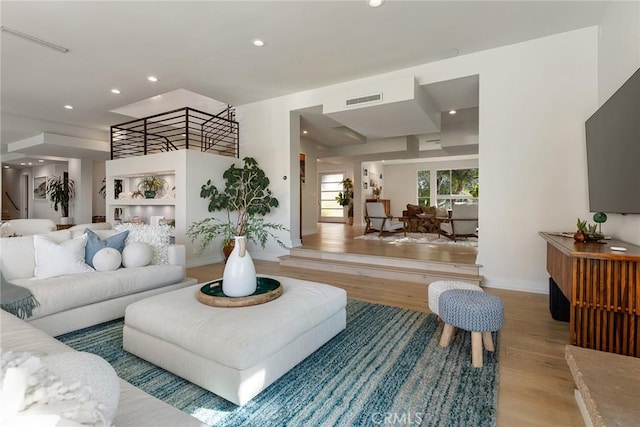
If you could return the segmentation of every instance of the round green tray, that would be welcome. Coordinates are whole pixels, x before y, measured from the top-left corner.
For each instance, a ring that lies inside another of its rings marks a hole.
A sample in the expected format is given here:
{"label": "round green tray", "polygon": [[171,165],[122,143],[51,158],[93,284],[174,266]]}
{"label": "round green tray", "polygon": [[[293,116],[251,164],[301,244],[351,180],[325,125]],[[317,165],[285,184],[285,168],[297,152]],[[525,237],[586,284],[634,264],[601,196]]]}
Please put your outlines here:
{"label": "round green tray", "polygon": [[266,277],[257,277],[257,287],[256,292],[251,295],[243,297],[230,297],[224,294],[222,290],[222,279],[207,283],[201,287],[197,297],[200,302],[207,305],[219,307],[239,307],[255,305],[265,303],[278,298],[282,293],[282,287],[279,281]]}

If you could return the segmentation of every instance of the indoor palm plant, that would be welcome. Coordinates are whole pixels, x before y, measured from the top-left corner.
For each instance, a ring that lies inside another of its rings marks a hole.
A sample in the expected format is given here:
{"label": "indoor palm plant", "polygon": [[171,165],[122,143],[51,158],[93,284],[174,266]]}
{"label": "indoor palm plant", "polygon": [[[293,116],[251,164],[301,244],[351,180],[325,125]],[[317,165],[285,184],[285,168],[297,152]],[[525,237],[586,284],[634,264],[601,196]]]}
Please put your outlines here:
{"label": "indoor palm plant", "polygon": [[345,178],[342,182],[343,187],[343,191],[336,196],[336,200],[338,204],[344,207],[348,207],[348,213],[349,223],[352,224],[353,222],[353,200],[354,194],[353,187],[354,189],[352,178]]}
{"label": "indoor palm plant", "polygon": [[47,197],[51,203],[54,211],[58,212],[59,207],[61,212],[61,224],[68,222],[69,212],[69,203],[73,198],[75,194],[75,182],[66,175],[49,177],[47,181],[46,191]]}

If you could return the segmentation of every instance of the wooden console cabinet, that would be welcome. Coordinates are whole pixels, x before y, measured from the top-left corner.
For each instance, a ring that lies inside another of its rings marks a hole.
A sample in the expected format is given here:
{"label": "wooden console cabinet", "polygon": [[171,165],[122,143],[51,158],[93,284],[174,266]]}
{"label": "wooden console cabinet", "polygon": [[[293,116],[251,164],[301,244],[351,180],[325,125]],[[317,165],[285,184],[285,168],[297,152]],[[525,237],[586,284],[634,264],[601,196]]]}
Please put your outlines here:
{"label": "wooden console cabinet", "polygon": [[[608,240],[604,243],[575,243],[573,239],[542,232],[538,234],[547,241],[547,271],[570,302],[570,344],[582,347],[636,357],[640,357],[640,247],[616,240]],[[620,252],[611,250],[612,246],[625,247],[628,251]]]}

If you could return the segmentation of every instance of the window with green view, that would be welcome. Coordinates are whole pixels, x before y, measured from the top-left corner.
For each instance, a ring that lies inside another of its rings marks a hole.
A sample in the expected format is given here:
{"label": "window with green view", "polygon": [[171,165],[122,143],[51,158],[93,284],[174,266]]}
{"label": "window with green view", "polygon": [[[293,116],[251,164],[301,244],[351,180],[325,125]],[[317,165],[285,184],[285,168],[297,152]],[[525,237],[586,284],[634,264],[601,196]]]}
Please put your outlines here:
{"label": "window with green view", "polygon": [[430,170],[424,171],[418,171],[418,178],[417,182],[418,194],[418,204],[425,206],[430,206]]}
{"label": "window with green view", "polygon": [[471,169],[464,169],[442,170],[437,170],[437,206],[449,209],[456,203],[477,203],[479,194],[479,169],[475,168]]}

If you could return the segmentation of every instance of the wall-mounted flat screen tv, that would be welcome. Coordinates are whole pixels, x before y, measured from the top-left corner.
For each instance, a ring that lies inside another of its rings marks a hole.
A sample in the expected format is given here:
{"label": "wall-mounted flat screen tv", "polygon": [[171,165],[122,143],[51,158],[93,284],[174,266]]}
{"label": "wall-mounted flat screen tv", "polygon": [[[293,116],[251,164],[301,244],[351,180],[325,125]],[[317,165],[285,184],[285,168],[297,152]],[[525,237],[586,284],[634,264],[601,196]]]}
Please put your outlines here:
{"label": "wall-mounted flat screen tv", "polygon": [[640,214],[640,68],[585,122],[589,196],[589,207],[591,212],[600,212],[630,214]]}

